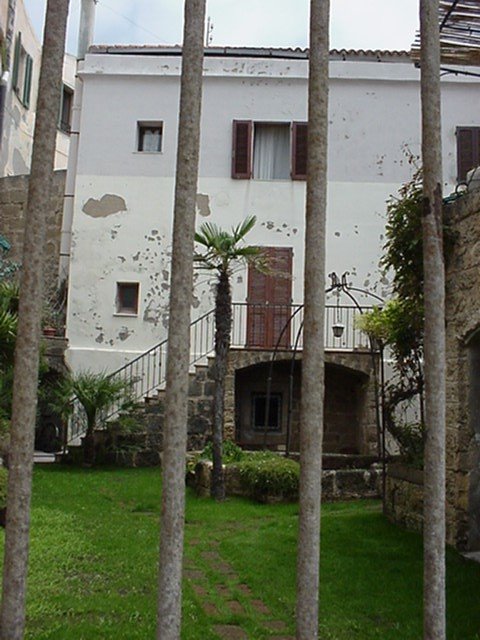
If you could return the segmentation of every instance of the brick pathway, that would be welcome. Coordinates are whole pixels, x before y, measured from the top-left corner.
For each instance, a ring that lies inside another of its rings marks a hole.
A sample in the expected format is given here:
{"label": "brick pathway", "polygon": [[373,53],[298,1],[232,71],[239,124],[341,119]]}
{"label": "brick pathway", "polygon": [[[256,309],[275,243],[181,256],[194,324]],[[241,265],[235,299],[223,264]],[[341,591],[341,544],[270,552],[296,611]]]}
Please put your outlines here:
{"label": "brick pathway", "polygon": [[[189,583],[206,615],[214,619],[213,631],[219,640],[254,640],[242,626],[241,618],[250,616],[254,617],[256,623],[263,631],[268,640],[295,640],[294,636],[287,635],[287,626],[283,620],[276,619],[267,605],[244,583],[231,565],[222,558],[216,541],[212,541],[208,550],[201,550],[198,540],[192,540],[190,544],[208,566],[208,572],[197,568],[192,558],[186,559],[186,565],[184,571],[184,578]],[[232,618],[232,623],[225,622]],[[238,597],[239,593],[241,602]]]}

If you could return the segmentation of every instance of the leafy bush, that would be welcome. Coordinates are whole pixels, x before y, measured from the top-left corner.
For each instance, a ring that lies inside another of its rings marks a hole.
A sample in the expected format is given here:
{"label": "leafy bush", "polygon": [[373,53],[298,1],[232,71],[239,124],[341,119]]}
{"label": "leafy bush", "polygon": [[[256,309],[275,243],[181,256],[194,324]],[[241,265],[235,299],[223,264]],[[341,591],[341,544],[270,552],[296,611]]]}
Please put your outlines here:
{"label": "leafy bush", "polygon": [[393,434],[397,441],[404,461],[405,462],[417,468],[423,468],[423,460],[425,433],[424,425],[421,423],[403,423],[400,425],[396,425],[396,429]]}
{"label": "leafy bush", "polygon": [[[244,457],[246,455],[242,448],[232,441],[226,439],[223,443],[223,450],[222,461],[224,465],[241,461]],[[199,459],[213,460],[213,446],[211,442],[209,442],[200,454]]]}
{"label": "leafy bush", "polygon": [[6,467],[0,467],[0,509],[4,509],[6,505],[7,487],[8,473]]}
{"label": "leafy bush", "polygon": [[271,495],[280,496],[288,498],[296,498],[298,494],[300,468],[297,462],[277,455],[269,452],[244,454],[244,458],[236,465],[239,470],[241,481],[245,488],[250,491],[253,496],[264,496]]}

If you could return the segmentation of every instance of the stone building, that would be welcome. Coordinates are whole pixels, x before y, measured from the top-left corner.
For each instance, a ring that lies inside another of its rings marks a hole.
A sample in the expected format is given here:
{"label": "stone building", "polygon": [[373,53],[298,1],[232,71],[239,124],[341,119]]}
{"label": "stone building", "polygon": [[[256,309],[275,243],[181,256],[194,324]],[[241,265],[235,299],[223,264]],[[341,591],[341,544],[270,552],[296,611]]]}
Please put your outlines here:
{"label": "stone building", "polygon": [[447,267],[446,282],[447,377],[447,488],[449,541],[464,549],[480,551],[480,191],[477,190],[446,207],[446,219],[455,232],[455,245]]}

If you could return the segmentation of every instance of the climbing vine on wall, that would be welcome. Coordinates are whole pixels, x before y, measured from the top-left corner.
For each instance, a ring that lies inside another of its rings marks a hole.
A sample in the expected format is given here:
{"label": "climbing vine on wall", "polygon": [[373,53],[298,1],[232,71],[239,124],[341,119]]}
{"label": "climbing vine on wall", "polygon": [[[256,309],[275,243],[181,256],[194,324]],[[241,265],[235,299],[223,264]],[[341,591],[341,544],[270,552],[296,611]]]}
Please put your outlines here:
{"label": "climbing vine on wall", "polygon": [[[403,186],[396,197],[392,197],[387,203],[386,240],[380,266],[392,274],[392,286],[393,298],[382,308],[377,308],[362,317],[360,321],[363,329],[391,350],[395,374],[385,387],[385,426],[398,442],[401,452],[410,462],[421,464],[423,449],[423,397],[424,385],[423,362],[423,329],[424,321],[422,221],[423,203],[421,170],[417,169],[411,181]],[[399,406],[418,401],[419,419],[413,423],[407,423],[404,418],[399,418]],[[444,224],[444,254],[447,259],[454,241],[454,235],[448,226]]]}

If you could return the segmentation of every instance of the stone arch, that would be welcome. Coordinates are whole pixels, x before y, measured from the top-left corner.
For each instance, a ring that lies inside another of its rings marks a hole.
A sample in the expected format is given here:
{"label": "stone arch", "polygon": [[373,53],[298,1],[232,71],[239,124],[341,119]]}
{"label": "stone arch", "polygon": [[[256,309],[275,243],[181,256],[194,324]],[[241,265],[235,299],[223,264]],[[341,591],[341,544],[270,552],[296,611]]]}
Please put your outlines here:
{"label": "stone arch", "polygon": [[[237,366],[232,373],[233,379],[235,423],[235,438],[238,443],[249,448],[263,447],[265,441],[270,449],[285,449],[287,442],[287,431],[290,424],[289,444],[292,451],[299,450],[299,420],[301,377],[301,354],[293,362],[293,384],[290,391],[290,379],[292,359],[290,354],[279,354],[273,368],[269,417],[272,422],[266,430],[259,425],[265,415],[267,384],[271,357],[264,357],[258,352],[250,360],[245,353],[237,361]],[[375,398],[370,368],[372,360],[352,356],[350,360],[344,357],[338,360],[328,357],[325,366],[325,419],[324,452],[338,454],[376,454]]]}

